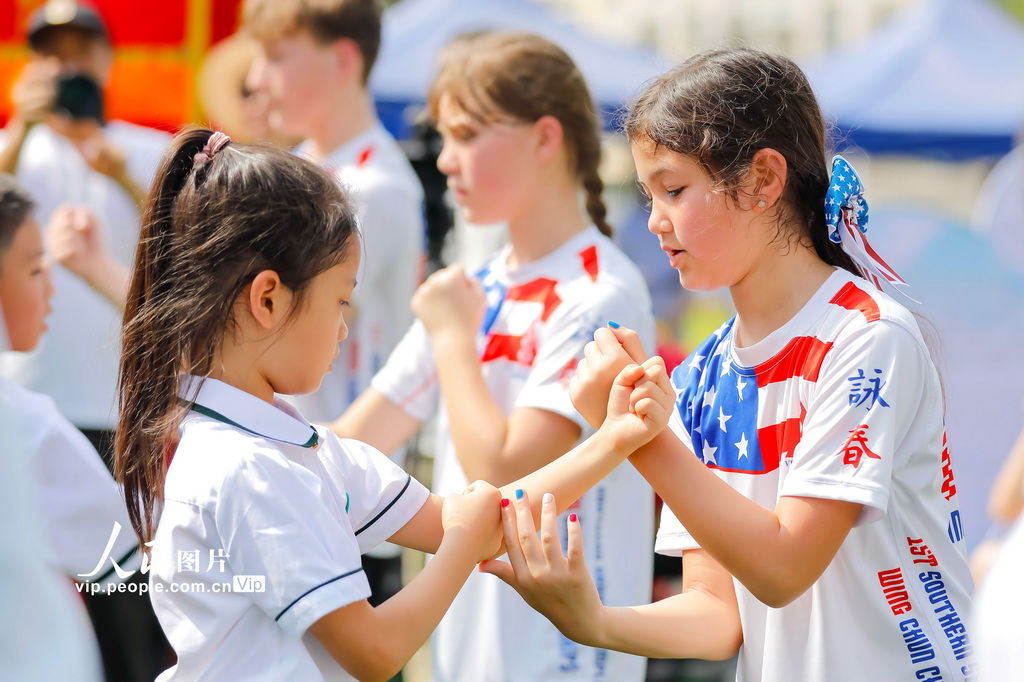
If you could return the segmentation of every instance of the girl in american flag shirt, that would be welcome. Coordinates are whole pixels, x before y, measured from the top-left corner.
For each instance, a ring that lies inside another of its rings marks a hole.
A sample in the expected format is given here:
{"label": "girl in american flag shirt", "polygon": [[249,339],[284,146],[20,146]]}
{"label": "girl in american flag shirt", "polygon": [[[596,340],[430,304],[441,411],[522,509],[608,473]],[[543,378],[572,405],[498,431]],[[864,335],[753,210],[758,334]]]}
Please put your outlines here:
{"label": "girl in american flag shirt", "polygon": [[[635,328],[644,345],[654,344],[654,323],[649,294],[639,271],[609,238],[598,168],[600,153],[599,125],[588,89],[577,67],[561,48],[535,35],[498,33],[464,37],[448,49],[430,93],[430,108],[445,143],[438,161],[466,221],[479,224],[507,222],[509,243],[472,276],[456,265],[433,275],[415,294],[412,307],[418,318],[365,392],[335,425],[335,432],[371,443],[388,453],[408,438],[424,420],[437,417],[432,488],[436,493],[462,489],[475,478],[503,485],[558,459],[593,430],[571,404],[568,384],[595,330],[613,318]],[[497,578],[480,574],[471,577],[436,630],[432,642],[433,679],[437,682],[589,681],[640,682],[645,678],[645,658],[581,645],[568,639]],[[588,558],[605,601],[621,606],[651,599],[655,502],[651,488],[633,468],[623,462],[588,492],[566,512],[588,521]]]}
{"label": "girl in american flag shirt", "polygon": [[[653,82],[632,108],[626,126],[641,186],[651,202],[650,226],[686,289],[729,289],[737,314],[699,345],[673,374],[678,405],[671,425],[630,459],[668,504],[657,536],[658,551],[683,557],[683,593],[655,604],[623,610],[602,605],[583,560],[580,524],[568,524],[568,556],[537,540],[523,500],[503,514],[511,567],[493,561],[489,567],[576,641],[650,656],[722,658],[738,653],[738,679],[749,681],[969,680],[976,674],[970,624],[971,587],[952,467],[945,439],[941,382],[912,313],[880,288],[904,283],[866,242],[867,208],[858,176],[841,156],[826,164],[824,119],[804,74],[788,59],[744,48],[699,54]],[[618,368],[645,357],[634,333],[610,323],[587,348],[587,378],[573,385],[574,403],[589,420],[599,424],[609,379]],[[543,539],[554,523],[550,515],[541,519]]]}

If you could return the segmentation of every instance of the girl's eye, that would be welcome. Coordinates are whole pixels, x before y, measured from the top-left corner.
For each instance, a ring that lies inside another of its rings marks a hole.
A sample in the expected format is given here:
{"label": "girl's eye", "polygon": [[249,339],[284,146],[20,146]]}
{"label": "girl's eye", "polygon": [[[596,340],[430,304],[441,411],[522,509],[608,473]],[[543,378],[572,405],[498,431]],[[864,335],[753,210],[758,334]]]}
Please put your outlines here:
{"label": "girl's eye", "polygon": [[684,187],[680,187],[680,188],[670,190],[666,190],[669,197],[675,197],[679,195],[685,188]]}
{"label": "girl's eye", "polygon": [[348,307],[350,306],[350,302],[346,300],[341,300],[340,303],[342,307]]}

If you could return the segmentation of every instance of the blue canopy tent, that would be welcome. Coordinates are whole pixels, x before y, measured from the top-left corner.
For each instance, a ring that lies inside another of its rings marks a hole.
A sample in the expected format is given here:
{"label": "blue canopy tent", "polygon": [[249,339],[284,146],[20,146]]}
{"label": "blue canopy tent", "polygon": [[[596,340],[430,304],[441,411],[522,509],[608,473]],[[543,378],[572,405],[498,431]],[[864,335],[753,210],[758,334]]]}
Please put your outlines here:
{"label": "blue canopy tent", "polygon": [[805,67],[828,117],[836,121],[840,139],[865,151],[877,153],[908,153],[947,159],[957,159],[1004,154],[1011,149],[1016,134],[1024,127],[1024,27],[1013,17],[988,0],[921,0],[899,13],[861,45],[837,51]]}
{"label": "blue canopy tent", "polygon": [[406,137],[410,124],[406,111],[410,106],[416,108],[425,102],[427,90],[436,70],[436,60],[443,47],[456,35],[475,30],[511,30],[537,33],[551,40],[566,50],[580,68],[598,105],[605,114],[606,125],[612,118],[606,114],[621,107],[646,81],[670,68],[671,63],[646,50],[619,45],[585,34],[547,7],[525,0],[402,0],[384,13],[382,46],[370,83],[381,118],[387,128],[399,139]]}

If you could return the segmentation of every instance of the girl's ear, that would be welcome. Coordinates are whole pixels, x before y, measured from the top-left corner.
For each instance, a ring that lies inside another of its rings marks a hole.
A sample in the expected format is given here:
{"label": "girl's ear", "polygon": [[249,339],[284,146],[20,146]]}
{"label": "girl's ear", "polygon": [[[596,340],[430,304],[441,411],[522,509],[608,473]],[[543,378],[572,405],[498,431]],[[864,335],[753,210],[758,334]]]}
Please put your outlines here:
{"label": "girl's ear", "polygon": [[537,135],[537,150],[541,160],[548,161],[556,156],[563,147],[564,131],[561,122],[553,116],[547,115],[537,120],[533,125]]}
{"label": "girl's ear", "polygon": [[268,330],[272,329],[286,317],[291,301],[291,292],[284,286],[276,272],[272,270],[264,270],[257,274],[247,289],[247,303],[249,311],[258,326]]}
{"label": "girl's ear", "polygon": [[758,212],[768,211],[778,203],[782,196],[786,185],[788,167],[785,157],[776,150],[769,148],[764,148],[755,153],[748,176],[748,191],[741,200],[750,203],[742,207],[752,209]]}

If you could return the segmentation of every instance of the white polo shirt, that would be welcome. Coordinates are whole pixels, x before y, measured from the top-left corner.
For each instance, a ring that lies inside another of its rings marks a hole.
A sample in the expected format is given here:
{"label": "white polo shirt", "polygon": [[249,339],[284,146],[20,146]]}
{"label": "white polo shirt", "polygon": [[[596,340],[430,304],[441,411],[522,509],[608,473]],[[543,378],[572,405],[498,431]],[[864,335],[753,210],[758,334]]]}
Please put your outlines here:
{"label": "white polo shirt", "polygon": [[324,615],[371,595],[359,554],[389,537],[408,522],[428,498],[427,490],[379,452],[357,441],[342,441],[321,427],[314,427],[280,399],[272,405],[220,381],[185,377],[180,396],[195,403],[180,425],[180,440],[166,475],[163,510],[153,544],[150,584],[155,613],[178,656],[178,664],[161,675],[158,680],[292,680],[351,679],[306,630]]}
{"label": "white polo shirt", "polygon": [[98,682],[103,679],[99,653],[85,609],[71,584],[41,558],[47,553],[44,525],[36,513],[38,491],[32,483],[31,463],[26,454],[28,444],[23,442],[17,399],[0,387],[0,516],[5,520],[0,525],[0,611],[5,622],[0,640],[0,679],[28,682],[48,682],[52,680],[80,680],[84,682]]}
{"label": "white polo shirt", "polygon": [[[30,389],[53,397],[61,413],[79,428],[112,429],[116,426],[116,391],[121,319],[120,311],[84,281],[59,264],[50,270],[55,293],[51,301],[53,312],[48,318],[49,329],[33,352],[0,357],[0,375],[10,378]],[[112,179],[91,169],[72,143],[43,124],[31,129],[19,157],[16,177],[37,203],[36,218],[45,227],[55,209],[64,202],[87,206],[96,217],[106,245],[115,259],[124,264],[131,264],[138,238],[139,212],[132,198]],[[103,132],[125,155],[129,174],[143,190],[148,189],[160,159],[171,138],[167,133],[119,121],[110,121]],[[0,130],[0,148],[6,142]]]}
{"label": "white polo shirt", "polygon": [[44,528],[48,552],[47,561],[59,572],[80,582],[119,582],[114,563],[123,571],[130,572],[139,569],[138,544],[128,516],[122,493],[96,451],[85,437],[61,415],[49,397],[25,389],[11,381],[0,378],[0,392],[8,401],[15,422],[12,426],[20,444],[18,456],[27,460],[36,488],[37,514]]}

